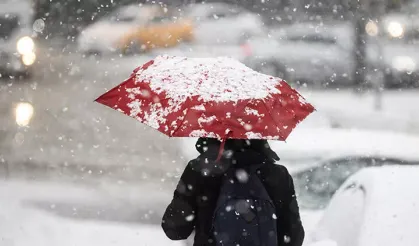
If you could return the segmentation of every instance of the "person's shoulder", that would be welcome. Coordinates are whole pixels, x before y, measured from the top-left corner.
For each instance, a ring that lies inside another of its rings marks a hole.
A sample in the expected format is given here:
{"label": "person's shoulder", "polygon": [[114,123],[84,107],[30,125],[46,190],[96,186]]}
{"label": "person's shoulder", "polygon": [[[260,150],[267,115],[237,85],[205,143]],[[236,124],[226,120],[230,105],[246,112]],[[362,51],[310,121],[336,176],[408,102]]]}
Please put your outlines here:
{"label": "person's shoulder", "polygon": [[283,190],[289,187],[290,179],[291,178],[288,171],[286,167],[282,165],[274,163],[266,163],[260,170],[260,177],[265,184],[266,185]]}
{"label": "person's shoulder", "polygon": [[204,155],[201,155],[196,158],[189,161],[184,171],[184,173],[200,173],[203,179],[204,178],[218,177],[223,176],[223,175],[229,168],[231,165],[228,163],[219,163],[216,161],[212,159],[208,158]]}
{"label": "person's shoulder", "polygon": [[290,175],[286,167],[282,165],[274,163],[265,163],[267,164],[263,165],[261,169],[260,168],[262,178],[271,182],[278,184],[288,183]]}
{"label": "person's shoulder", "polygon": [[288,169],[284,166],[283,165],[271,162],[265,164],[266,170],[267,168],[270,172],[274,172],[275,174],[288,175],[289,175],[289,173]]}

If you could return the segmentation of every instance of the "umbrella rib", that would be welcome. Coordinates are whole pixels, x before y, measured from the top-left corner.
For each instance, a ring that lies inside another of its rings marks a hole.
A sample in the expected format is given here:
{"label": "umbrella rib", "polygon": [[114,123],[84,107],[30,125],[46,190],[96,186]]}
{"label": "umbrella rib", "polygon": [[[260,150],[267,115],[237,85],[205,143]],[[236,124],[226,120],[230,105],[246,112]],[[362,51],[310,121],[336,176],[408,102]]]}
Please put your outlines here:
{"label": "umbrella rib", "polygon": [[173,132],[170,136],[170,137],[174,137],[177,132],[181,127],[184,123],[186,118],[187,118],[186,116],[188,115],[189,111],[190,108],[189,108],[185,110],[187,110],[187,111],[184,116],[180,124],[179,125]]}
{"label": "umbrella rib", "polygon": [[[271,114],[267,106],[268,105],[266,105],[264,100],[262,100],[264,106],[267,112],[272,120],[275,124],[275,126],[279,128],[278,124],[277,123]],[[279,132],[278,132],[282,139],[284,139],[283,135]]]}

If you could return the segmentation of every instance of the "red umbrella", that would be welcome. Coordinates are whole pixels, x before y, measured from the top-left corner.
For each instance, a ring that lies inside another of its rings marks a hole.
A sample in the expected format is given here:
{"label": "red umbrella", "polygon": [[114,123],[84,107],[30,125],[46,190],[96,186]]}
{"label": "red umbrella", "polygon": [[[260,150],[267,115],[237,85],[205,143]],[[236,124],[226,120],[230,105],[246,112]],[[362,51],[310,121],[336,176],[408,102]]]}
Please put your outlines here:
{"label": "red umbrella", "polygon": [[285,140],[298,123],[314,111],[314,107],[310,104],[297,92],[281,79],[259,73],[230,58],[191,58],[167,56],[160,56],[135,70],[130,78],[101,96],[96,101],[119,111],[171,137],[206,137],[222,139],[230,138],[241,139],[260,139]]}

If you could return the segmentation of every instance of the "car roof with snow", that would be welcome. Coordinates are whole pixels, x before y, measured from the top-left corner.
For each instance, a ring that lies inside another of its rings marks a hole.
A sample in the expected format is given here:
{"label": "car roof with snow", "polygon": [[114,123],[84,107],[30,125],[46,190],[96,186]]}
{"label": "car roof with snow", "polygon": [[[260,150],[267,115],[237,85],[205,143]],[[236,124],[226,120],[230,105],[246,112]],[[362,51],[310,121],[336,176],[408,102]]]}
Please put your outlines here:
{"label": "car roof with snow", "polygon": [[[365,168],[356,173],[345,182],[347,184],[352,183],[356,183],[364,186],[367,192],[371,191],[374,198],[394,196],[414,199],[419,202],[419,189],[411,190],[406,187],[419,187],[419,166],[411,166],[407,165],[405,166],[393,166],[371,167]],[[400,203],[400,201],[394,201],[396,204]]]}
{"label": "car roof with snow", "polygon": [[352,32],[352,28],[350,24],[343,22],[324,23],[308,22],[304,22],[302,23],[298,23],[285,26],[275,29],[271,33],[271,35],[278,38],[285,38],[289,36],[293,37],[294,36],[303,36],[316,34],[325,37],[340,38],[338,37],[342,35],[346,37]]}
{"label": "car roof with snow", "polygon": [[228,12],[232,14],[237,14],[241,12],[246,11],[243,8],[233,5],[225,3],[218,2],[216,3],[195,4],[191,4],[185,7],[183,11],[185,11],[186,16],[195,17],[202,17],[206,16],[209,12],[216,11],[221,11]]}
{"label": "car roof with snow", "polygon": [[122,18],[134,18],[142,21],[146,21],[151,19],[156,16],[163,15],[164,11],[165,11],[164,8],[158,5],[142,4],[127,4],[129,5],[124,5],[119,7],[113,11],[99,19],[102,20],[111,20],[115,18],[117,19]]}
{"label": "car roof with snow", "polygon": [[368,228],[368,232],[364,234],[361,240],[367,243],[362,245],[417,245],[419,238],[417,233],[418,225],[417,219],[419,216],[419,189],[416,188],[419,186],[419,167],[411,166],[386,166],[384,167],[378,167],[366,168],[360,171],[347,180],[340,190],[344,189],[349,185],[362,186],[366,197],[365,206],[364,228]]}

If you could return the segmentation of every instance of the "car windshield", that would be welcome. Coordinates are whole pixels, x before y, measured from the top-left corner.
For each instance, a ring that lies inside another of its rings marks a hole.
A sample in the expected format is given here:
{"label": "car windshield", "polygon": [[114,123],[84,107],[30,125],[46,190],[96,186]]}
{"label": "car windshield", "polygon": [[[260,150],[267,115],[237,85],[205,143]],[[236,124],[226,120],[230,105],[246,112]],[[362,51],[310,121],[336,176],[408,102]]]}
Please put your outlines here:
{"label": "car windshield", "polygon": [[108,16],[108,18],[107,19],[112,22],[131,22],[135,20],[135,16],[131,15],[131,16],[124,15],[118,12],[119,13],[116,13],[112,15]]}
{"label": "car windshield", "polygon": [[156,16],[150,20],[150,23],[168,23],[172,22],[172,19],[170,17],[166,16]]}
{"label": "car windshield", "polygon": [[112,22],[131,22],[135,20],[139,17],[141,9],[139,6],[133,5],[127,5],[129,6],[122,7],[112,12],[104,17],[104,19],[105,19]]}
{"label": "car windshield", "polygon": [[305,171],[301,171],[294,175],[294,180],[296,192],[300,200],[300,207],[308,209],[324,209],[327,205],[334,194],[346,180],[350,176],[363,168],[371,166],[378,166],[400,164],[414,164],[402,160],[378,158],[358,158],[346,157],[348,158],[343,158],[326,161],[313,168],[306,169]]}
{"label": "car windshield", "polygon": [[334,45],[338,44],[338,41],[342,39],[350,39],[350,32],[347,28],[334,26],[335,25],[318,27],[311,24],[307,24],[303,26],[301,25],[293,25],[273,31],[271,34],[276,39],[282,41],[301,42],[309,44],[319,44]]}
{"label": "car windshield", "polygon": [[0,15],[0,39],[7,39],[11,36],[14,31],[19,25],[19,20],[18,16],[10,14],[4,14]]}
{"label": "car windshield", "polygon": [[234,16],[244,12],[246,11],[242,9],[234,6],[227,5],[221,4],[223,5],[215,4],[203,4],[201,5],[197,5],[189,6],[181,11],[179,12],[184,12],[184,15],[189,16],[187,17],[195,18],[199,19],[212,16],[223,17],[230,16]]}
{"label": "car windshield", "polygon": [[286,37],[285,36],[285,40],[292,41],[298,41],[310,43],[332,44],[336,44],[336,38],[323,36],[322,35],[312,34],[308,34],[306,35],[301,36],[295,35],[296,36],[290,35]]}

